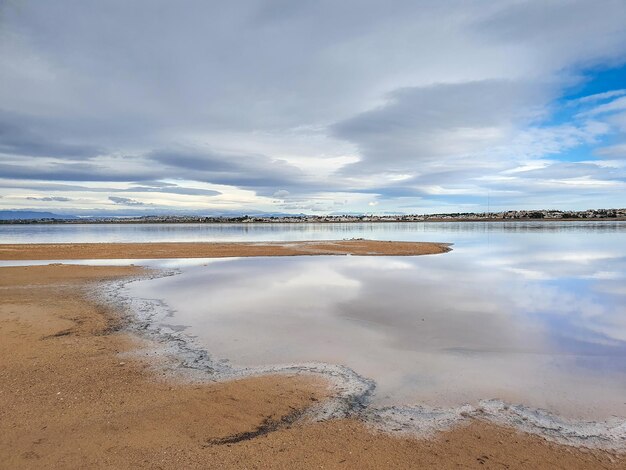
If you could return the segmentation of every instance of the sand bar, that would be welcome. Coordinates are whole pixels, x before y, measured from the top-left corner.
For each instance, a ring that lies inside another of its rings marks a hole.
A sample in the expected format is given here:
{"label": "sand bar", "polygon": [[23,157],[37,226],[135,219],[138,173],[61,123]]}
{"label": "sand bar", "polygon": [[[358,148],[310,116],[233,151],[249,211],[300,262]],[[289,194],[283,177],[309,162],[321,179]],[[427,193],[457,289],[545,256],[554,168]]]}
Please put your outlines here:
{"label": "sand bar", "polygon": [[450,250],[449,244],[444,243],[380,241],[360,240],[277,242],[191,243],[103,243],[49,244],[0,244],[0,260],[67,260],[90,259],[145,259],[190,258],[244,257],[263,256],[330,255],[409,256],[444,253]]}
{"label": "sand bar", "polygon": [[292,417],[325,399],[330,392],[324,383],[301,376],[266,376],[222,383],[191,384],[161,376],[152,357],[125,354],[151,347],[124,329],[124,315],[93,301],[89,294],[98,282],[142,274],[142,268],[52,265],[0,268],[0,468],[454,468],[625,468],[625,457],[611,452],[581,449],[554,444],[539,437],[475,420],[470,424],[426,439],[400,437],[372,431],[359,421],[343,419],[312,423],[292,421]]}

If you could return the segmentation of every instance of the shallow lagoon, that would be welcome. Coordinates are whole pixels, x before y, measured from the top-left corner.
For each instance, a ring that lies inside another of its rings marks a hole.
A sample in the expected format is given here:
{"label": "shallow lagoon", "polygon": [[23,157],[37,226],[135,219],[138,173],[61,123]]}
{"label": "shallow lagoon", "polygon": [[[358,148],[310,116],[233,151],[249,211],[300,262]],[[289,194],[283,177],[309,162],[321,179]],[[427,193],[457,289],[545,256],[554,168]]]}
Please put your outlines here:
{"label": "shallow lagoon", "polygon": [[[430,240],[456,243],[452,253],[419,257],[312,257],[225,259],[182,268],[181,275],[131,284],[128,289],[133,296],[163,300],[173,311],[163,322],[191,336],[217,359],[227,359],[234,364],[248,366],[318,361],[342,364],[377,382],[374,405],[421,404],[451,406],[492,398],[547,409],[560,415],[590,419],[605,419],[612,416],[626,417],[626,223],[456,224],[412,224],[423,227],[394,232],[394,225],[371,224],[377,238]],[[344,238],[326,227],[321,229],[326,238]],[[297,231],[298,237],[313,239],[316,232]]]}

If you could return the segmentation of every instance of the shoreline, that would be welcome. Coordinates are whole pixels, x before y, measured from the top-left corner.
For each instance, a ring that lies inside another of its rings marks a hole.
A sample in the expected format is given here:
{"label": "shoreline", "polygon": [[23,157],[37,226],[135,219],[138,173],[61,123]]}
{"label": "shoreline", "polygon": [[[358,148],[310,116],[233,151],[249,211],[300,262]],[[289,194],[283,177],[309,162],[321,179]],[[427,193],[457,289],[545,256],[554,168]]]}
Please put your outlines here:
{"label": "shoreline", "polygon": [[505,402],[499,399],[483,399],[474,404],[461,404],[449,407],[435,407],[424,403],[412,405],[375,406],[370,402],[376,391],[376,382],[343,365],[321,362],[268,364],[261,366],[237,366],[228,360],[212,359],[212,352],[207,350],[183,330],[172,329],[161,323],[172,315],[171,307],[160,300],[136,297],[123,292],[126,285],[133,282],[178,275],[181,271],[156,268],[150,277],[103,284],[105,288],[94,298],[108,306],[116,305],[118,310],[128,312],[130,330],[163,347],[165,356],[173,358],[179,366],[169,371],[179,380],[182,372],[186,379],[199,383],[209,381],[225,381],[270,375],[299,374],[321,378],[335,391],[322,405],[311,408],[307,414],[314,421],[347,418],[356,419],[370,427],[388,433],[406,435],[415,438],[427,438],[438,432],[444,432],[456,427],[467,425],[469,420],[479,420],[486,423],[506,426],[564,445],[617,451],[626,454],[626,419],[613,418],[592,420],[562,416],[539,408]]}
{"label": "shoreline", "polygon": [[[334,468],[395,466],[400,467],[448,468],[509,465],[509,468],[560,466],[568,468],[623,468],[624,454],[559,445],[534,435],[472,417],[463,424],[425,438],[381,433],[357,418],[336,418],[321,422],[302,418],[331,399],[326,385],[294,370],[280,376],[266,375],[214,383],[175,379],[163,370],[162,355],[150,353],[156,345],[141,337],[124,326],[124,312],[111,303],[103,304],[93,299],[109,283],[130,282],[151,272],[137,267],[104,267],[53,265],[0,268],[0,305],[2,345],[2,389],[0,461],[14,468],[36,466],[112,466],[215,467],[322,466]],[[79,424],[88,417],[87,427]]]}

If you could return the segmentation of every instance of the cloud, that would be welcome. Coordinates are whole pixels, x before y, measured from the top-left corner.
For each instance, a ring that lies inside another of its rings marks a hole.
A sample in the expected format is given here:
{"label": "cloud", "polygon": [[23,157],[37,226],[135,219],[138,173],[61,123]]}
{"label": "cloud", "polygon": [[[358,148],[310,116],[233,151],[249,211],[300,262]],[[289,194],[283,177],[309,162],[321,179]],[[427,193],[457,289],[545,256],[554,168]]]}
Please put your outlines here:
{"label": "cloud", "polygon": [[290,195],[289,191],[285,190],[276,190],[278,191],[274,192],[272,196],[276,198],[283,199]]}
{"label": "cloud", "polygon": [[72,160],[78,160],[91,159],[106,153],[106,149],[95,144],[63,141],[56,137],[50,135],[49,123],[44,119],[7,112],[0,109],[0,153],[15,155],[23,157],[51,157]]}
{"label": "cloud", "polygon": [[148,167],[134,168],[125,167],[124,164],[116,166],[114,161],[94,163],[84,163],[48,161],[41,161],[36,164],[25,161],[19,163],[0,163],[0,175],[5,178],[31,180],[89,182],[97,181],[104,182],[118,182],[135,181],[143,179],[152,179],[160,177],[163,173],[157,169]]}
{"label": "cloud", "polygon": [[530,122],[542,117],[543,106],[550,96],[539,84],[517,82],[506,80],[485,80],[485,81],[454,84],[441,84],[424,87],[403,88],[390,93],[384,105],[335,124],[332,128],[335,137],[352,141],[360,149],[361,159],[358,163],[345,167],[343,171],[403,171],[414,169],[423,162],[449,158],[466,157],[503,143],[513,138],[516,125]]}
{"label": "cloud", "polygon": [[143,192],[150,193],[172,194],[192,196],[205,196],[210,197],[222,194],[220,191],[193,187],[183,187],[171,184],[163,185],[158,183],[155,187],[153,182],[150,182],[150,185],[145,184],[145,185],[132,186],[122,191],[128,192],[139,193]]}
{"label": "cloud", "polygon": [[547,3],[539,0],[526,2],[501,2],[493,9],[491,14],[475,22],[473,27],[477,34],[506,46],[512,45],[516,46],[516,56],[521,60],[527,59],[538,72],[562,71],[567,66],[572,72],[577,67],[591,66],[608,63],[612,65],[619,64],[624,56],[624,42],[626,38],[626,31],[623,21],[626,17],[626,4],[618,0],[589,1],[585,0],[559,0]]}
{"label": "cloud", "polygon": [[[531,202],[547,186],[547,173],[508,174],[517,168],[537,166],[537,161],[623,159],[622,144],[626,139],[623,84],[619,80],[563,100],[596,74],[626,62],[626,3],[616,0],[499,1],[396,1],[391,9],[384,1],[296,2],[273,0],[215,3],[192,0],[183,8],[164,0],[113,1],[96,5],[60,0],[39,5],[29,2],[3,5],[0,49],[0,192],[40,185],[56,188],[52,198],[80,194],[81,204],[102,200],[101,194],[151,193],[166,207],[195,203],[204,196],[209,204],[230,204],[229,208],[272,211],[288,197],[295,207],[329,208],[336,193],[352,194],[347,210],[365,211],[375,194],[381,211],[406,205],[406,198],[430,198],[431,203],[466,205],[497,184],[503,190],[520,193],[516,203]],[[624,169],[602,170],[586,165],[551,169],[611,182],[622,180]],[[565,204],[578,204],[581,198],[572,192],[562,192]],[[608,190],[596,201],[624,201]],[[525,196],[516,183],[522,180],[530,182]]]}
{"label": "cloud", "polygon": [[533,169],[516,174],[525,178],[539,178],[544,179],[559,180],[575,178],[593,178],[599,180],[619,180],[620,178],[626,180],[626,174],[619,168],[603,167],[594,162],[558,162],[539,169]]}
{"label": "cloud", "polygon": [[109,200],[116,204],[128,206],[141,206],[145,205],[145,203],[128,198],[115,196],[109,196]]}
{"label": "cloud", "polygon": [[607,103],[602,104],[597,106],[586,112],[582,115],[594,116],[602,114],[612,113],[622,111],[626,111],[626,97],[622,97],[624,96],[618,98]]}
{"label": "cloud", "polygon": [[620,89],[618,90],[613,90],[582,97],[576,100],[575,99],[575,103],[580,104],[594,103],[598,101],[602,101],[611,98],[626,95],[626,89]]}
{"label": "cloud", "polygon": [[151,162],[163,166],[170,175],[187,179],[192,179],[216,184],[229,185],[256,190],[259,194],[271,195],[275,192],[274,188],[282,186],[295,187],[309,187],[316,184],[315,178],[309,177],[304,171],[282,159],[275,159],[262,155],[250,155],[219,153],[206,150],[190,149],[176,149],[172,150],[160,150],[151,152],[146,156]]}
{"label": "cloud", "polygon": [[626,143],[620,143],[622,144],[617,144],[609,146],[602,147],[597,150],[596,154],[602,157],[605,157],[619,159],[626,159]]}
{"label": "cloud", "polygon": [[27,197],[28,200],[36,201],[49,202],[67,202],[72,200],[71,198],[60,196],[48,196],[46,197]]}

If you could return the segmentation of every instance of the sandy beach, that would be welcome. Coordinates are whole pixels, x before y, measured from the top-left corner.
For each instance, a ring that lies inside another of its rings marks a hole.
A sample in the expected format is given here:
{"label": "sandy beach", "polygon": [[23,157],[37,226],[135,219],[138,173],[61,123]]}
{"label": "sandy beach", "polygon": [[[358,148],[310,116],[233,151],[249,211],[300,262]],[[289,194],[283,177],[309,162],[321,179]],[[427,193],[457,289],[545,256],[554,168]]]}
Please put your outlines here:
{"label": "sandy beach", "polygon": [[[135,353],[150,350],[145,340],[125,329],[126,314],[96,302],[91,294],[100,282],[146,274],[143,268],[54,265],[0,268],[0,468],[438,468],[483,468],[620,469],[626,466],[624,454],[559,445],[542,438],[477,420],[426,439],[380,433],[355,420],[345,418],[313,423],[299,417],[334,393],[326,382],[302,375],[256,377],[221,383],[193,384],[162,373],[155,358]],[[346,241],[342,242],[272,243],[0,245],[1,260],[39,259],[151,258],[339,254],[415,255],[441,253],[449,249],[446,244]]]}

